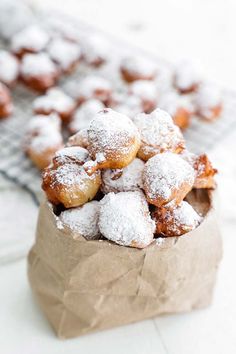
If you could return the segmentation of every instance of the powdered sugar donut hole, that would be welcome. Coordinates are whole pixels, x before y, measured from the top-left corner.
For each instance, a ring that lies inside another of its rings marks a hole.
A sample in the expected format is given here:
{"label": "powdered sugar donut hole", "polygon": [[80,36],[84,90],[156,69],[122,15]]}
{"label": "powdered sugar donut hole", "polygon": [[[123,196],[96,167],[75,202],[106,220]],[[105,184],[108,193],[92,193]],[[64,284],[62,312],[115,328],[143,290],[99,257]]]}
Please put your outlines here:
{"label": "powdered sugar donut hole", "polygon": [[20,70],[21,78],[26,85],[34,90],[40,92],[45,91],[51,87],[54,86],[56,82],[59,77],[59,72],[55,65],[46,53],[40,53],[36,54],[25,54],[22,60]]}
{"label": "powdered sugar donut hole", "polygon": [[71,121],[69,125],[69,128],[72,133],[75,133],[83,129],[88,129],[90,123],[95,114],[105,108],[104,104],[100,101],[96,99],[89,99],[80,105],[74,113]]}
{"label": "powdered sugar donut hole", "polygon": [[90,173],[94,170],[107,168],[118,169],[125,167],[131,163],[135,157],[140,146],[140,136],[137,128],[133,123],[131,119],[124,115],[116,112],[111,109],[106,108],[96,114],[90,124],[88,131],[88,143],[89,141],[88,149],[93,161],[86,163],[87,172]]}
{"label": "powdered sugar donut hole", "polygon": [[44,114],[46,115],[51,113],[54,112],[58,114],[63,122],[68,123],[71,119],[71,118],[76,106],[75,101],[69,96],[64,93],[61,89],[57,87],[53,87],[47,91],[45,95],[36,98],[33,103],[33,109],[35,113],[40,114]]}
{"label": "powdered sugar donut hole", "polygon": [[168,203],[173,200],[178,205],[192,188],[195,180],[195,172],[191,165],[182,159],[179,155],[169,152],[164,152],[166,153],[159,154],[149,159],[144,168],[143,175],[144,190],[145,191],[148,202],[159,207]]}
{"label": "powdered sugar donut hole", "polygon": [[50,57],[59,67],[62,71],[64,73],[68,74],[72,72],[76,67],[81,57],[81,50],[80,46],[76,43],[70,41],[59,37],[52,39],[47,48],[47,51]]}
{"label": "powdered sugar donut hole", "polygon": [[92,201],[87,203],[80,207],[65,210],[60,214],[58,222],[58,228],[67,228],[72,231],[74,240],[81,236],[83,236],[87,240],[94,240],[99,239],[100,235],[98,224],[99,217],[100,205],[98,201]]}
{"label": "powdered sugar donut hole", "polygon": [[120,69],[121,75],[124,81],[130,83],[137,80],[154,80],[157,72],[157,68],[153,62],[143,57],[139,57],[135,56],[136,57],[127,57],[122,60],[120,65]]}
{"label": "powdered sugar donut hole", "polygon": [[140,149],[138,153],[138,157],[145,161],[157,154],[167,151],[178,153],[184,149],[185,145],[183,136],[178,127],[174,124],[172,119],[170,115],[166,112],[158,108],[149,114],[142,113],[135,116],[133,120],[140,132],[141,136],[141,145]]}
{"label": "powdered sugar donut hole", "polygon": [[11,86],[16,83],[17,80],[19,75],[19,62],[15,56],[5,50],[0,50],[0,81],[8,86]]}
{"label": "powdered sugar donut hole", "polygon": [[137,158],[135,158],[130,164],[121,171],[119,170],[114,170],[106,169],[102,174],[102,191],[106,194],[110,192],[118,193],[119,192],[132,191],[139,190],[143,188],[142,175],[143,170],[145,165],[143,161]]}
{"label": "powdered sugar donut hole", "polygon": [[147,247],[153,240],[155,228],[155,223],[151,218],[146,200],[142,192],[135,191],[137,192],[123,192],[115,194],[111,193],[108,194],[100,201],[101,205],[99,220],[99,225],[100,231],[105,238],[120,245],[141,248]]}
{"label": "powdered sugar donut hole", "polygon": [[158,209],[152,214],[152,218],[156,221],[156,233],[169,237],[180,236],[195,229],[200,223],[202,219],[201,217],[193,208],[188,202],[184,201],[177,206],[172,204],[172,202],[163,207]]}

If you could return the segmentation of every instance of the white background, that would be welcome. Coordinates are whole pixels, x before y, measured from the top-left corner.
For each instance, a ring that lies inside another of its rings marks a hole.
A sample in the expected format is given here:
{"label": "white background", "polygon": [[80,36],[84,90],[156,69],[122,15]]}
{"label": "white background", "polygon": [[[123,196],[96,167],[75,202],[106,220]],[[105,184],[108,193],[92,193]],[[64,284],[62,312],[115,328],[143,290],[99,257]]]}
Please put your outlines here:
{"label": "white background", "polygon": [[[105,354],[127,353],[132,354],[211,354],[236,353],[236,292],[235,279],[236,259],[235,184],[236,167],[235,158],[235,134],[215,150],[212,155],[221,171],[219,181],[221,187],[222,229],[224,244],[224,258],[221,266],[213,304],[210,308],[188,314],[159,318],[67,341],[58,340],[32,298],[26,275],[26,260],[20,260],[0,267],[1,288],[0,293],[0,354],[58,354],[62,353]],[[236,1],[232,0],[171,0],[140,0],[30,0],[43,6],[59,7],[68,14],[72,14],[82,20],[137,45],[171,61],[185,57],[195,60],[201,66],[206,77],[226,87],[235,88],[235,67]],[[32,234],[35,223],[36,212],[27,196],[18,191],[14,209],[12,187],[0,181],[0,206],[3,213],[2,220],[11,220],[11,236],[19,232],[19,225],[23,225],[28,234]],[[20,203],[24,203],[24,209],[19,208]],[[28,205],[29,214],[25,211]]]}
{"label": "white background", "polygon": [[201,66],[205,76],[227,87],[235,87],[236,77],[236,48],[235,44],[236,28],[236,0],[28,0],[29,2],[38,3],[42,6],[60,8],[65,13],[76,15],[80,19],[86,22],[126,40],[149,50],[160,56],[173,61],[184,57],[195,61]]}

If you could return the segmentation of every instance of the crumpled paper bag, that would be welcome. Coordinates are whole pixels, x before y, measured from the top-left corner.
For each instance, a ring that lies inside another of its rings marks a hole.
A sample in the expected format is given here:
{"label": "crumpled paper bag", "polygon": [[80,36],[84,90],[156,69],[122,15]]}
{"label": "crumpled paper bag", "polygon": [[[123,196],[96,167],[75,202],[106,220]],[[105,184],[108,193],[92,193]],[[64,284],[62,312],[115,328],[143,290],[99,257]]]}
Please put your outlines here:
{"label": "crumpled paper bag", "polygon": [[68,338],[145,319],[163,314],[181,312],[204,307],[210,304],[216,277],[217,270],[222,254],[222,246],[214,203],[214,198],[209,198],[208,192],[199,190],[189,194],[189,199],[196,209],[206,214],[202,223],[197,229],[182,236],[162,239],[158,239],[148,247],[142,250],[120,246],[105,240],[95,241],[87,241],[81,236],[75,235],[67,229],[59,229],[57,225],[58,219],[54,213],[51,204],[46,201],[41,205],[39,214],[36,241],[28,256],[28,273],[31,286],[40,305],[59,338]]}

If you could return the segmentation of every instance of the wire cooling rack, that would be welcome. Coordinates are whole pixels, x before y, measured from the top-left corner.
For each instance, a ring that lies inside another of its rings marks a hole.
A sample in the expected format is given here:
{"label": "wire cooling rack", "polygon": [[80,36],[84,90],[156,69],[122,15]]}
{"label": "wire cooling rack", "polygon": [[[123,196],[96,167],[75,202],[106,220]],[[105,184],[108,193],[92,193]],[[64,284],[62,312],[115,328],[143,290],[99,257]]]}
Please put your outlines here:
{"label": "wire cooling rack", "polygon": [[[13,93],[14,108],[15,106],[14,114],[9,118],[5,120],[0,120],[0,173],[5,177],[24,189],[31,195],[35,203],[39,204],[41,192],[40,186],[41,182],[40,172],[36,169],[28,158],[24,154],[21,147],[24,134],[25,127],[32,114],[32,102],[35,97],[33,93],[19,84]],[[193,152],[197,153],[208,152],[219,144],[228,135],[236,128],[236,93],[229,91],[223,91],[224,108],[221,117],[213,123],[207,123],[197,118],[193,118],[190,127],[184,132],[188,148]],[[127,50],[127,44],[117,41],[116,46],[122,51]],[[83,69],[80,68],[75,77],[84,75]],[[129,47],[127,52],[135,51],[140,54],[138,49]],[[153,60],[153,54],[149,57]],[[155,59],[160,62],[161,59]],[[66,81],[72,80],[67,78]],[[107,73],[103,73],[105,77]]]}

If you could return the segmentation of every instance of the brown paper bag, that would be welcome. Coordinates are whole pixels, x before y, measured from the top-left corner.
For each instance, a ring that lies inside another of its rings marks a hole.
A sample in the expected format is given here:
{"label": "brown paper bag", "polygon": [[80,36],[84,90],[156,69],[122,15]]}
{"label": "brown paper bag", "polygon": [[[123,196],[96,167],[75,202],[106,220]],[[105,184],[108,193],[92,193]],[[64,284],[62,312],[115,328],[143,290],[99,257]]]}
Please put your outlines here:
{"label": "brown paper bag", "polygon": [[186,311],[207,306],[211,302],[217,269],[222,253],[221,240],[217,224],[215,208],[206,191],[198,191],[190,194],[191,203],[197,209],[206,214],[203,222],[197,229],[180,237],[172,237],[153,242],[149,247],[141,250],[117,245],[107,241],[87,241],[81,236],[57,227],[57,219],[50,204],[45,201],[41,206],[38,221],[36,242],[29,254],[28,263],[29,278],[33,291],[48,319],[59,337],[64,338],[72,337],[165,314]]}

